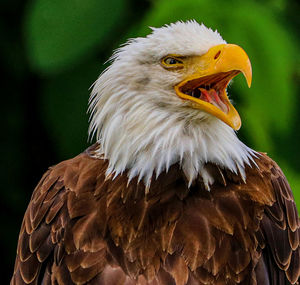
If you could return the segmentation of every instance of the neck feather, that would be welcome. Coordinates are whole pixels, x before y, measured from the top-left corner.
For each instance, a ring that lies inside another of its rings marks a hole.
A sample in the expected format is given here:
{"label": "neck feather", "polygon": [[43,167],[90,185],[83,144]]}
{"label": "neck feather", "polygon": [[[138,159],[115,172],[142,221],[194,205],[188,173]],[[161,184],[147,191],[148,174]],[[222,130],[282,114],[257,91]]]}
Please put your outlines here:
{"label": "neck feather", "polygon": [[90,132],[95,133],[100,147],[97,153],[109,161],[109,165],[106,174],[112,176],[116,176],[127,171],[129,180],[136,177],[148,187],[154,177],[158,177],[163,171],[167,171],[172,164],[179,163],[190,185],[200,174],[208,190],[214,182],[214,178],[210,175],[206,168],[207,163],[211,163],[240,175],[245,179],[245,166],[255,162],[252,157],[256,157],[256,153],[240,141],[233,130],[222,122],[214,117],[189,108],[171,109],[175,106],[163,105],[159,106],[138,93],[134,94],[128,92],[128,96],[121,102],[116,98],[120,98],[119,94],[114,93],[107,101],[96,96],[92,99],[91,108],[93,109]]}

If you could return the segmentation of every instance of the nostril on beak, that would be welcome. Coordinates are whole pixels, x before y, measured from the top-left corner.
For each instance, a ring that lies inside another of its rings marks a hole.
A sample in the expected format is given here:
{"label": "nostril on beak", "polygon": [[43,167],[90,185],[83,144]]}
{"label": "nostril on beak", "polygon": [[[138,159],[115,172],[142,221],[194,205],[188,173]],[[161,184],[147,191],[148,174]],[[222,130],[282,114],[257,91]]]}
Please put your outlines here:
{"label": "nostril on beak", "polygon": [[221,52],[220,50],[219,50],[214,57],[215,60],[220,56]]}

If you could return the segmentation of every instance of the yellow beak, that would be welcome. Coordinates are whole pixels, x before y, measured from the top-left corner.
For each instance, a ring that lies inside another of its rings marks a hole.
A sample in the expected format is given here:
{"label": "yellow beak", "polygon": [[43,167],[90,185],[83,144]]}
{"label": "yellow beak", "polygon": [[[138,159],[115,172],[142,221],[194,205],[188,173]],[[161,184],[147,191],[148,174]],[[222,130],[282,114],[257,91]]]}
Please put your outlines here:
{"label": "yellow beak", "polygon": [[[241,72],[243,73],[249,87],[251,86],[252,72],[250,60],[244,50],[239,46],[231,44],[223,44],[212,47],[205,55],[191,57],[186,63],[186,70],[189,75],[185,79],[175,86],[176,93],[180,98],[191,101],[193,103],[193,107],[198,108],[217,117],[235,130],[239,129],[241,125],[241,121],[240,116],[227,97],[226,88],[231,79]],[[195,92],[199,95],[194,96]]]}

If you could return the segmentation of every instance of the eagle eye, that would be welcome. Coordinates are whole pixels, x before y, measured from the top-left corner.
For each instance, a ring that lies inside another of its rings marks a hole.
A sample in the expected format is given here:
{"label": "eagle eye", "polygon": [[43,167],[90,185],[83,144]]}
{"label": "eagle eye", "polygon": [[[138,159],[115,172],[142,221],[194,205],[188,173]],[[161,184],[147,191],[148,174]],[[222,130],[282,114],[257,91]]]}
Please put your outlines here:
{"label": "eagle eye", "polygon": [[178,68],[182,68],[183,66],[183,62],[180,58],[176,56],[172,56],[168,55],[169,56],[166,56],[161,59],[161,63],[163,67],[169,69]]}

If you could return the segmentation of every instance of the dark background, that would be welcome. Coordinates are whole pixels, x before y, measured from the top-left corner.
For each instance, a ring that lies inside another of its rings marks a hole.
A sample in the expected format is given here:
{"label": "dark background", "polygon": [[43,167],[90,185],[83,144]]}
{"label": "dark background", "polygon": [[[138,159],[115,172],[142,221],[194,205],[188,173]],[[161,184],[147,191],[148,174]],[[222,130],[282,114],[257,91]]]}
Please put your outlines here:
{"label": "dark background", "polygon": [[242,118],[243,126],[238,136],[254,149],[266,152],[280,164],[291,184],[299,207],[300,203],[300,151],[299,144],[300,140],[299,51],[299,4],[295,1],[276,0],[272,1],[175,0],[142,1],[136,0],[38,0],[26,1],[16,0],[2,0],[0,4],[0,30],[1,42],[0,47],[1,89],[1,185],[0,214],[1,223],[0,250],[1,256],[5,263],[1,267],[1,284],[7,284],[12,273],[19,228],[32,191],[47,167],[74,156],[84,150],[89,144],[87,135],[88,119],[86,112],[90,86],[105,67],[104,63],[116,47],[130,37],[143,36],[150,32],[148,26],[158,26],[179,20],[194,19],[218,30],[228,42],[241,45],[246,51],[251,59],[253,70],[253,83],[251,89],[247,88],[242,78],[237,78],[230,91]]}

